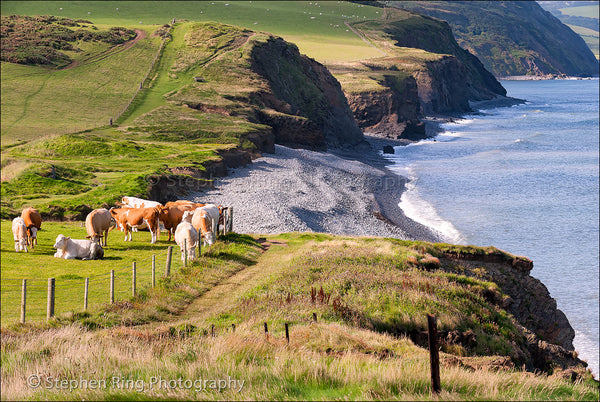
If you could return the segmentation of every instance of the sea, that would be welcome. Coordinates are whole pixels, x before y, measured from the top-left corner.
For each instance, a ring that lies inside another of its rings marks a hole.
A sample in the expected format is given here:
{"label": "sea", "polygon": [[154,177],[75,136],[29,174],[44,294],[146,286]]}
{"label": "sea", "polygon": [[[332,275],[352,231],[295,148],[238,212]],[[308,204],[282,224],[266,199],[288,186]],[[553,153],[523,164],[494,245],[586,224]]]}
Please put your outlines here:
{"label": "sea", "polygon": [[574,345],[580,358],[587,361],[595,377],[599,378],[599,138],[599,79],[573,80],[501,81],[509,96],[525,100],[524,104],[479,110],[442,126],[442,131],[434,138],[395,148],[395,155],[384,155],[393,161],[392,170],[410,179],[399,203],[407,216],[440,232],[448,242],[486,246],[492,245],[514,254],[526,256],[535,262],[531,275],[542,281],[575,330]]}

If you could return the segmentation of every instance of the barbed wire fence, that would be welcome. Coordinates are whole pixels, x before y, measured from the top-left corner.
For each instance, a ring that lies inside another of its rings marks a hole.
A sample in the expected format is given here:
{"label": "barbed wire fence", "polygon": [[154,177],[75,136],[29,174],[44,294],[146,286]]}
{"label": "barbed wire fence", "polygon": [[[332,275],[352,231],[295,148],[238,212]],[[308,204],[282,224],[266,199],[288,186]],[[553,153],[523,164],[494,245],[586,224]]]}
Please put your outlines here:
{"label": "barbed wire fence", "polygon": [[[161,278],[170,276],[173,247],[169,247],[163,255],[153,255],[145,259],[136,261],[130,267],[122,267],[95,275],[74,278],[69,275],[60,276],[56,278],[38,279],[2,278],[1,307],[2,323],[17,322],[25,323],[29,321],[36,322],[51,318],[57,314],[64,314],[95,310],[112,303],[129,300],[140,292],[153,288]],[[13,301],[21,299],[20,307]]]}

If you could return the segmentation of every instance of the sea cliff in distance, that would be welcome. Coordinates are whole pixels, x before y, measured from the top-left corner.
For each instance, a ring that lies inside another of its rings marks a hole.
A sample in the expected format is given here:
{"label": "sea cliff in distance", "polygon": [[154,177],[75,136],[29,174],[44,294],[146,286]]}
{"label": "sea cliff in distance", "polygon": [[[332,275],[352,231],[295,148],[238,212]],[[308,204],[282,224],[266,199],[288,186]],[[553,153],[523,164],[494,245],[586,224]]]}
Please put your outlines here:
{"label": "sea cliff in distance", "polygon": [[498,77],[530,75],[539,76],[576,76],[583,77],[598,76],[598,60],[582,38],[570,28],[534,1],[391,1],[393,5],[437,18],[448,22],[459,44],[479,58],[486,68]]}

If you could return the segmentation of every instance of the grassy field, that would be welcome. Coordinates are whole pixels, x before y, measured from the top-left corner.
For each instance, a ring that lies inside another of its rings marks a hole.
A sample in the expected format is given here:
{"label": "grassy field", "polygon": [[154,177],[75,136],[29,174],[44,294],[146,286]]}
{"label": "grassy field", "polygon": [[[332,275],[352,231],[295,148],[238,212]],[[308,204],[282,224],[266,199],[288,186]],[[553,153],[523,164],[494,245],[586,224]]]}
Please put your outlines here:
{"label": "grassy field", "polygon": [[600,32],[588,28],[572,25],[568,25],[572,30],[581,36],[588,45],[596,57],[599,58],[600,49]]}
{"label": "grassy field", "polygon": [[[52,246],[59,233],[77,239],[84,239],[87,233],[81,222],[58,223],[44,222],[38,237],[39,245],[27,253],[17,253],[14,249],[10,221],[1,221],[2,235],[1,241],[2,267],[1,273],[2,285],[1,321],[2,326],[18,321],[20,315],[21,279],[27,279],[28,295],[27,321],[32,323],[46,318],[46,306],[47,278],[54,277],[56,281],[56,313],[61,315],[71,311],[80,312],[83,308],[84,278],[90,277],[89,298],[89,307],[95,311],[101,305],[109,301],[109,279],[111,270],[116,270],[115,297],[119,300],[128,299],[131,295],[131,281],[132,263],[136,260],[137,270],[137,285],[139,290],[147,288],[151,285],[151,267],[152,255],[155,255],[158,280],[164,273],[168,244],[165,235],[155,245],[150,244],[150,233],[146,231],[134,233],[132,242],[124,242],[124,237],[120,231],[110,232],[104,259],[88,261],[59,259],[52,257],[56,251]],[[178,249],[173,251],[172,270],[177,270],[181,265]]]}
{"label": "grassy field", "polygon": [[196,21],[215,21],[239,26],[258,31],[269,32],[297,44],[301,52],[320,61],[346,61],[380,56],[379,52],[365,43],[345,26],[344,22],[378,18],[383,9],[340,1],[311,2],[307,1],[225,1],[203,2],[178,1],[160,2],[137,1],[35,2],[4,1],[2,5],[2,14],[47,15],[57,15],[73,18],[87,18],[98,24],[116,25],[132,27],[139,25],[165,24],[170,23],[172,19]]}
{"label": "grassy field", "polygon": [[38,66],[19,65],[5,62],[1,62],[2,86],[2,146],[9,145],[22,141],[28,141],[46,135],[70,133],[108,125],[109,119],[115,116],[127,103],[139,86],[158,50],[160,39],[149,35],[155,29],[147,26],[135,28],[146,30],[148,36],[126,51],[105,54],[106,45],[90,46],[85,53],[89,55],[104,54],[104,58],[87,62],[71,69],[56,70]]}
{"label": "grassy field", "polygon": [[[480,321],[478,331],[495,331],[485,327],[486,315],[496,311],[481,295],[482,288],[493,286],[481,280],[426,269],[432,262],[426,253],[442,251],[447,245],[405,242],[389,239],[337,237],[332,235],[291,233],[264,239],[262,252],[250,237],[231,235],[189,268],[175,270],[172,281],[159,283],[156,290],[135,299],[105,307],[88,315],[65,315],[47,324],[2,327],[2,398],[43,400],[108,399],[227,399],[311,400],[315,399],[406,400],[436,400],[429,387],[428,351],[400,334],[408,320],[420,327],[426,311],[439,315],[441,328],[458,328],[461,319]],[[555,375],[525,373],[503,365],[501,342],[488,342],[487,346],[498,349],[494,356],[480,356],[482,350],[453,348],[441,352],[442,393],[437,398],[447,400],[597,400],[598,386],[587,377],[574,383]],[[70,389],[31,388],[23,381],[32,373],[68,380],[83,378],[107,381],[106,389]],[[198,389],[193,381],[231,378],[244,382],[244,386]],[[158,377],[190,382],[191,386],[149,386]],[[170,300],[164,295],[184,292],[195,297]],[[114,247],[106,250],[117,255],[129,253],[113,240]],[[405,301],[412,305],[400,311],[391,300]],[[130,382],[130,387],[115,386],[113,376]],[[285,341],[283,323],[289,322],[290,344]],[[510,327],[510,321],[497,320],[500,326]],[[269,337],[265,337],[263,323],[268,322]],[[312,312],[317,313],[318,323],[312,322]],[[464,252],[485,252],[464,247]],[[156,317],[157,310],[171,311]],[[51,231],[62,230],[49,224]],[[478,341],[487,342],[481,333]]]}

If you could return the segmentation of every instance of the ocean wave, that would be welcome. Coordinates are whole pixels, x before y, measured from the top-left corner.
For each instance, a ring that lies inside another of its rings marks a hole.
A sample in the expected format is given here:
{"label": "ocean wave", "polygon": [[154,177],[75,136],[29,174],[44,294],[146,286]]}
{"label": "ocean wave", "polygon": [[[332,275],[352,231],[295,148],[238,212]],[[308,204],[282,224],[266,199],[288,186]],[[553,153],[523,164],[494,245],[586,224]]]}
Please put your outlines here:
{"label": "ocean wave", "polygon": [[578,354],[580,359],[587,361],[588,365],[596,379],[599,379],[600,371],[600,357],[598,354],[598,347],[597,340],[595,341],[588,334],[575,330],[575,337],[573,343]]}
{"label": "ocean wave", "polygon": [[398,205],[407,217],[419,223],[431,228],[442,235],[445,241],[456,244],[465,244],[465,240],[463,236],[451,222],[447,221],[440,217],[436,208],[430,203],[420,197],[419,192],[417,187],[418,179],[413,169],[408,166],[403,168],[394,168],[393,171],[406,177],[410,180],[406,185],[406,189],[402,194],[400,201]]}

